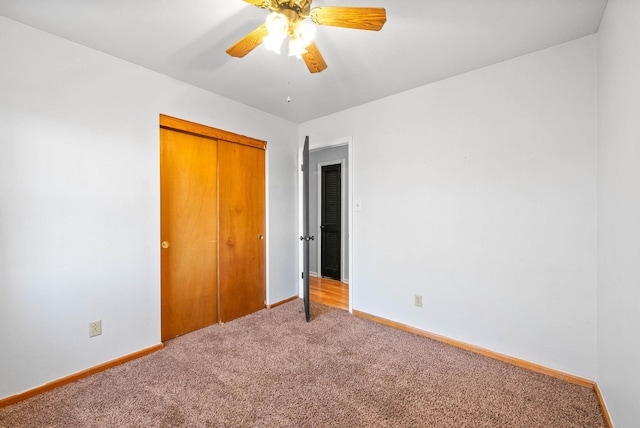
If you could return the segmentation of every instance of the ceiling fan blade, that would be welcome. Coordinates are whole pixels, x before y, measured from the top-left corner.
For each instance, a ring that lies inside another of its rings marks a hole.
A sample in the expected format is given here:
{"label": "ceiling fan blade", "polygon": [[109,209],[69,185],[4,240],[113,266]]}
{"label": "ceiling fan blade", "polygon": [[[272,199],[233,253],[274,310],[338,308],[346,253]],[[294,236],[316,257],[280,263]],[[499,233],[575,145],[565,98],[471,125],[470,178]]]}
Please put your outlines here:
{"label": "ceiling fan blade", "polygon": [[246,2],[255,6],[262,8],[270,8],[271,4],[271,1],[269,0],[243,0]]}
{"label": "ceiling fan blade", "polygon": [[382,8],[348,7],[316,7],[311,10],[310,17],[316,24],[323,25],[366,30],[377,31],[381,29],[386,21],[386,10]]}
{"label": "ceiling fan blade", "polygon": [[327,64],[322,56],[315,43],[311,43],[310,45],[306,47],[306,53],[302,54],[302,57],[310,72],[315,73],[321,72],[327,68]]}
{"label": "ceiling fan blade", "polygon": [[265,24],[263,24],[248,34],[231,47],[227,49],[227,53],[232,56],[240,58],[243,57],[250,52],[255,48],[262,43],[262,39],[269,34]]}

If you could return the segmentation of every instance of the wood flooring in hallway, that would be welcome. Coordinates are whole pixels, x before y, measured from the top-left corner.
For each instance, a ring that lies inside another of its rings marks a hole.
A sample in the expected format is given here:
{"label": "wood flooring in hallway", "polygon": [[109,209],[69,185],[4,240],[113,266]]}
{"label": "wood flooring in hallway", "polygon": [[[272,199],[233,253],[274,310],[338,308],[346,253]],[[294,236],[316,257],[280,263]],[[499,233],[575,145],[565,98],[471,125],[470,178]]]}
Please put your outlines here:
{"label": "wood flooring in hallway", "polygon": [[310,299],[315,302],[340,309],[348,310],[349,306],[349,288],[348,284],[333,279],[311,276],[310,277],[309,287],[310,293]]}

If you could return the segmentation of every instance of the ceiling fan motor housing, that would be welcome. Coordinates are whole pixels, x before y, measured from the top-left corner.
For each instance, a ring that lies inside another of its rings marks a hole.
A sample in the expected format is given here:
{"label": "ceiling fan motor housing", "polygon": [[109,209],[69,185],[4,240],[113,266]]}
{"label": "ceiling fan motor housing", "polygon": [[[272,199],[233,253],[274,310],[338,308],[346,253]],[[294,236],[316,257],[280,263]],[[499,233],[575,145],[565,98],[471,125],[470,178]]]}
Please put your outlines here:
{"label": "ceiling fan motor housing", "polygon": [[311,0],[271,0],[269,8],[274,11],[286,14],[286,11],[293,11],[298,15],[303,18],[308,17],[310,13]]}

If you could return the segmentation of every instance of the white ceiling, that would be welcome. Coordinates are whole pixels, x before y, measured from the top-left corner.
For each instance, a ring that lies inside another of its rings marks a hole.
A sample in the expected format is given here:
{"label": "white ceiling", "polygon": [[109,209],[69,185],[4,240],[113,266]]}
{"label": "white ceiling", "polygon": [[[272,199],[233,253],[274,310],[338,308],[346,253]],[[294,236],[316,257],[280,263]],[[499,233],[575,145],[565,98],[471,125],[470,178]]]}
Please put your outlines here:
{"label": "white ceiling", "polygon": [[0,15],[192,84],[289,120],[299,123],[419,86],[595,33],[606,5],[605,0],[314,0],[313,5],[386,7],[388,20],[381,32],[375,32],[318,26],[316,42],[328,65],[326,70],[317,74],[309,73],[304,63],[294,58],[268,52],[261,45],[242,59],[229,57],[225,52],[227,48],[263,22],[267,11],[237,0],[0,0]]}

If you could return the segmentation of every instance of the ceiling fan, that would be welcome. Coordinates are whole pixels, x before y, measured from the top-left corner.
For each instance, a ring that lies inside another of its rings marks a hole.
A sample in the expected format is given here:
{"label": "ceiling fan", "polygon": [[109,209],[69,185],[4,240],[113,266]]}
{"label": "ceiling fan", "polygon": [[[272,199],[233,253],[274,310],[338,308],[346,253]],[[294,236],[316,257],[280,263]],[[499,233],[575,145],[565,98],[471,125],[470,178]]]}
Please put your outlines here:
{"label": "ceiling fan", "polygon": [[289,42],[289,55],[294,55],[303,60],[312,74],[323,71],[327,66],[314,41],[315,27],[309,20],[316,24],[321,25],[376,31],[380,30],[386,21],[386,10],[382,8],[354,7],[316,7],[311,9],[311,0],[243,0],[257,7],[271,10],[265,22],[225,51],[230,55],[236,57],[243,57],[259,45],[264,42],[267,49],[279,53],[283,41],[288,38]]}

